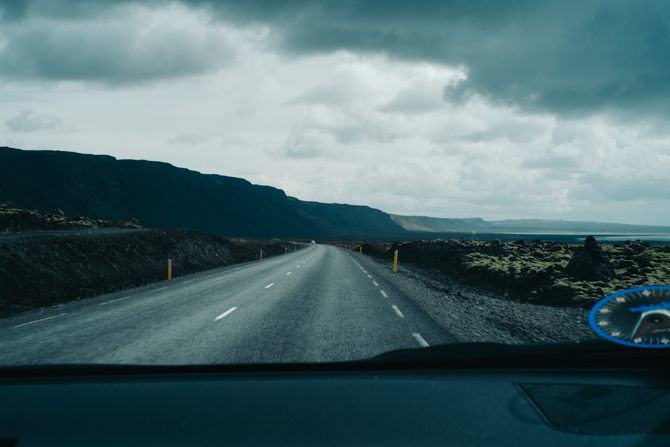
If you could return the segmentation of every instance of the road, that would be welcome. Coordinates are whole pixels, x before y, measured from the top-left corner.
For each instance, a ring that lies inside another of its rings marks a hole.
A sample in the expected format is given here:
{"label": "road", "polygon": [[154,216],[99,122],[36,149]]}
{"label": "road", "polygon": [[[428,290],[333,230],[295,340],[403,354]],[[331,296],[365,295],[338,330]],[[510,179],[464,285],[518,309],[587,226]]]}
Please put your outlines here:
{"label": "road", "polygon": [[339,248],[322,245],[315,245],[289,254],[201,273],[140,288],[72,303],[0,321],[0,365],[76,363],[119,364],[180,364],[330,362],[368,358],[391,350],[447,343],[456,341],[409,298],[390,283],[367,271],[365,258]]}

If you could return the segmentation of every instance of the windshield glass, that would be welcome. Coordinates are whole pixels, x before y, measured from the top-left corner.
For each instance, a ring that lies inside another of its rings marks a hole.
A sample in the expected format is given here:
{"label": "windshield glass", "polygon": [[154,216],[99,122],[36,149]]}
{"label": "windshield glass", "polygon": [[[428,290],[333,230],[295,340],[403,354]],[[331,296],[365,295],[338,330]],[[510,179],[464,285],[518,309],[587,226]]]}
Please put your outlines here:
{"label": "windshield glass", "polygon": [[0,4],[0,366],[44,364],[222,364],[335,362],[369,358],[389,351],[468,342],[519,344],[603,338],[635,346],[669,346],[670,334],[670,274],[670,166],[668,37],[670,4],[662,2],[566,2],[212,1],[132,1],[30,0]]}

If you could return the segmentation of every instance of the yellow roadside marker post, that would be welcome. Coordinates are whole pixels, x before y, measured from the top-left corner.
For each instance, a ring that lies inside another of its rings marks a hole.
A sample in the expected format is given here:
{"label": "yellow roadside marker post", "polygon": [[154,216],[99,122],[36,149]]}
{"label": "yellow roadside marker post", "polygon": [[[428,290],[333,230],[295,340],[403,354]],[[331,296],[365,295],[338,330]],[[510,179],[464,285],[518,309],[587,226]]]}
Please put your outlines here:
{"label": "yellow roadside marker post", "polygon": [[170,259],[168,259],[168,280],[171,280],[172,274],[172,263]]}
{"label": "yellow roadside marker post", "polygon": [[263,257],[263,253],[261,249],[260,251],[260,259],[261,261]]}
{"label": "yellow roadside marker post", "polygon": [[359,256],[362,257],[362,247],[360,247],[360,251]]}
{"label": "yellow roadside marker post", "polygon": [[394,254],[393,273],[396,273],[397,269],[397,261],[398,255],[398,251],[397,249],[394,253]]}

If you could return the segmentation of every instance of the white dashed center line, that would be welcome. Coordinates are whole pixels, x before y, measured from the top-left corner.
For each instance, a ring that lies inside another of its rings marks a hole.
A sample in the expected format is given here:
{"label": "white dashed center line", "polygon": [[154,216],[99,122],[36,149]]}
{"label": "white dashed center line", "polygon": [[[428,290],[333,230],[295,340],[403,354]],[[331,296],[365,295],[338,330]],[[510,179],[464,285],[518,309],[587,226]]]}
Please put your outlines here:
{"label": "white dashed center line", "polygon": [[275,284],[273,283],[270,284],[264,287],[267,288],[265,289],[269,288]]}
{"label": "white dashed center line", "polygon": [[393,310],[394,310],[399,317],[404,318],[404,316],[401,312],[397,307],[396,305],[392,305]]}
{"label": "white dashed center line", "polygon": [[367,274],[368,278],[372,279],[371,275],[368,274],[368,276]]}
{"label": "white dashed center line", "polygon": [[103,303],[102,303],[99,305],[104,305],[115,302],[123,300],[130,298],[132,297],[123,297],[125,298],[121,298],[119,299],[113,300]]}
{"label": "white dashed center line", "polygon": [[364,273],[368,273],[364,270],[363,271]]}
{"label": "white dashed center line", "polygon": [[65,313],[50,317],[48,317],[43,319],[37,320],[30,322],[22,324],[13,327],[19,327],[35,323],[47,320],[61,316],[66,315],[66,313]]}
{"label": "white dashed center line", "polygon": [[287,273],[285,274],[288,275],[289,275],[293,272],[289,272]]}
{"label": "white dashed center line", "polygon": [[413,333],[413,335],[418,342],[422,347],[429,347],[429,345],[422,337],[419,333]]}
{"label": "white dashed center line", "polygon": [[378,282],[377,284],[374,280],[373,283],[375,286],[378,286]]}
{"label": "white dashed center line", "polygon": [[215,318],[214,321],[215,322],[220,320],[238,308],[236,307],[234,307]]}
{"label": "white dashed center line", "polygon": [[295,267],[298,268],[300,268],[300,266]]}
{"label": "white dashed center line", "polygon": [[388,296],[382,289],[380,292],[384,297],[388,298]]}

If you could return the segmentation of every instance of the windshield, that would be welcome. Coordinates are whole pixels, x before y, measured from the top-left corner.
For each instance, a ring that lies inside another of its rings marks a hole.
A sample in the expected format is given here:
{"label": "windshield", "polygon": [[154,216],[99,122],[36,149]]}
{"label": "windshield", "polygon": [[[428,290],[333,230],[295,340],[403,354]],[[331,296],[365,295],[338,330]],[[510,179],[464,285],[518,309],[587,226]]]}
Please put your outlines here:
{"label": "windshield", "polygon": [[52,364],[114,364],[163,365],[339,362],[366,359],[391,351],[472,342],[523,344],[599,339],[641,347],[670,346],[670,196],[670,166],[668,37],[670,6],[663,2],[565,2],[213,1],[30,1],[0,4],[0,366]]}

